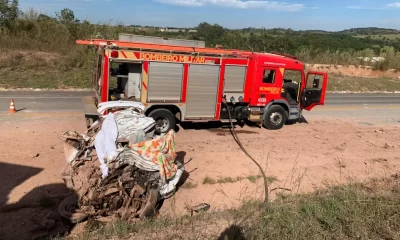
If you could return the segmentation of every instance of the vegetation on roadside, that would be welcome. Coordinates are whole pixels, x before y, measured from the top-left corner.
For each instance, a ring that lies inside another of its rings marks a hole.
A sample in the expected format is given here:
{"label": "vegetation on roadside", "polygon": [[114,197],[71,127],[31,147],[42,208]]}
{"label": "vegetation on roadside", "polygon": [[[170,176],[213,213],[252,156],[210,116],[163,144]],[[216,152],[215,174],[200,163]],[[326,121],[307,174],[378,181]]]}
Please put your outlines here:
{"label": "vegetation on roadside", "polygon": [[[52,16],[42,14],[33,8],[23,12],[19,9],[18,0],[6,1],[0,1],[0,50],[3,54],[0,58],[0,87],[9,88],[90,88],[89,76],[93,58],[93,52],[90,47],[75,45],[75,39],[99,38],[116,39],[120,33],[125,33],[197,40],[204,40],[209,48],[221,45],[225,48],[232,48],[257,51],[277,52],[297,55],[300,60],[307,63],[354,65],[372,65],[376,69],[382,70],[393,69],[400,70],[400,38],[394,37],[380,37],[388,34],[395,36],[400,32],[392,29],[366,28],[345,30],[341,32],[311,31],[295,31],[291,29],[257,29],[253,28],[237,29],[228,29],[216,24],[212,24],[204,22],[195,27],[196,32],[185,29],[174,32],[163,32],[157,27],[105,23],[99,24],[79,20],[71,9],[63,9]],[[372,57],[384,57],[383,61],[374,63],[359,59],[364,58],[372,59]]]}
{"label": "vegetation on roadside", "polygon": [[382,78],[377,78],[355,77],[344,76],[329,74],[328,84],[327,91],[338,92],[342,92],[346,91],[351,92],[375,92],[373,91],[382,92],[389,92],[400,91],[400,79]]}
{"label": "vegetation on roadside", "polygon": [[161,238],[167,239],[276,239],[400,239],[400,184],[398,175],[388,179],[371,180],[366,183],[355,183],[318,190],[312,193],[291,195],[287,194],[280,194],[276,200],[272,202],[266,207],[258,202],[244,202],[241,208],[222,211],[217,211],[191,216],[185,216],[176,218],[170,217],[162,217],[152,220],[140,222],[133,225],[119,220],[99,228],[92,229],[93,224],[87,224],[88,230],[76,239],[96,239],[100,238],[147,239]]}
{"label": "vegetation on roadside", "polygon": [[199,185],[191,182],[191,181],[187,181],[180,187],[183,189],[192,189],[197,187]]}
{"label": "vegetation on roadside", "polygon": [[[233,183],[245,180],[246,179],[250,181],[252,183],[254,183],[259,179],[263,177],[260,175],[249,175],[251,176],[243,177],[221,177],[217,179],[214,179],[208,176],[206,176],[203,180],[203,184],[207,184],[212,185],[216,184]],[[268,184],[274,182],[278,180],[276,177],[267,177]]]}

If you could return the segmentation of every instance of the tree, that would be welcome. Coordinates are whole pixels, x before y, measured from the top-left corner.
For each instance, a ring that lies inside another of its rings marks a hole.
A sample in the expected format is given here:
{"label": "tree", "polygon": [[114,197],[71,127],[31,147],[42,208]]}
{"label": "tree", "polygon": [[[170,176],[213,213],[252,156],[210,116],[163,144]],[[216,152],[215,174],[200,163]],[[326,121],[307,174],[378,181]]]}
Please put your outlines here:
{"label": "tree", "polygon": [[0,27],[10,27],[13,22],[18,18],[19,14],[19,7],[18,9],[19,4],[18,0],[11,0],[13,1],[7,0],[0,0]]}
{"label": "tree", "polygon": [[70,36],[70,40],[73,41],[74,41],[78,38],[79,32],[79,26],[80,20],[76,19],[75,16],[74,12],[70,9],[67,8],[63,9],[59,12],[56,12],[57,20],[67,28]]}
{"label": "tree", "polygon": [[61,11],[56,13],[56,15],[58,19],[61,23],[66,24],[79,23],[79,20],[75,18],[74,12],[70,9],[66,8],[62,10]]}
{"label": "tree", "polygon": [[226,31],[223,35],[221,39],[221,43],[224,48],[229,49],[240,49],[247,48],[245,39],[240,32],[241,31]]}
{"label": "tree", "polygon": [[212,25],[208,23],[204,22],[198,25],[197,30],[197,35],[199,39],[205,40],[207,45],[209,46],[213,46],[217,44],[220,44],[221,40],[222,37],[225,31],[225,29],[221,26],[217,24]]}
{"label": "tree", "polygon": [[44,14],[40,14],[37,19],[38,19],[39,22],[44,22],[54,20],[56,19],[54,19],[49,16]]}

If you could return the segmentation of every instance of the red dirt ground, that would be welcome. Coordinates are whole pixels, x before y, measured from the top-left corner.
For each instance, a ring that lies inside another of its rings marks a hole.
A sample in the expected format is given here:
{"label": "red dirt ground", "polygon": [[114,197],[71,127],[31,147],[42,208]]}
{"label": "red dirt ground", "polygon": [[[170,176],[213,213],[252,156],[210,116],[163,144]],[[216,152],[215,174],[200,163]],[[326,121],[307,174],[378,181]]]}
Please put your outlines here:
{"label": "red dirt ground", "polygon": [[[246,148],[265,169],[267,175],[277,179],[271,184],[270,189],[280,187],[291,189],[293,193],[310,191],[324,186],[375,177],[389,176],[397,172],[400,166],[400,126],[363,126],[356,123],[314,117],[307,120],[309,124],[301,123],[289,125],[278,131],[270,131],[253,127],[236,128],[239,137]],[[84,121],[81,113],[43,114],[25,114],[19,113],[11,116],[5,115],[0,116],[0,177],[1,181],[0,194],[0,207],[6,208],[15,203],[13,211],[0,213],[0,239],[30,239],[29,230],[36,226],[34,220],[43,217],[51,211],[42,209],[37,206],[45,191],[52,193],[65,191],[60,176],[61,171],[65,164],[62,141],[60,137],[62,132],[68,130],[85,131]],[[260,178],[254,183],[245,178],[259,174],[255,165],[245,155],[234,141],[228,128],[213,128],[211,124],[189,125],[187,129],[181,127],[177,134],[176,145],[179,159],[186,163],[186,170],[189,174],[185,184],[172,198],[165,201],[160,215],[184,215],[186,206],[193,206],[203,202],[211,204],[211,211],[239,206],[243,200],[251,198],[262,199],[263,189]],[[215,180],[241,177],[245,179],[234,183],[202,184],[206,176]],[[188,187],[189,181],[193,186]]]}

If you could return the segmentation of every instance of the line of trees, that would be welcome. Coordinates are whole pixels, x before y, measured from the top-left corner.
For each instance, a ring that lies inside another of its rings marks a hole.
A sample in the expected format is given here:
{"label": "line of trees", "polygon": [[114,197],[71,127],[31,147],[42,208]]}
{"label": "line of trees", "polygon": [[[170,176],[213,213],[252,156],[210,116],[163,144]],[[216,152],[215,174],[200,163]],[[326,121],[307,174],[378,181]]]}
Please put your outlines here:
{"label": "line of trees", "polygon": [[39,13],[32,8],[23,13],[19,8],[18,0],[0,0],[0,49],[8,50],[13,49],[39,51],[50,51],[65,54],[71,54],[75,52],[76,57],[82,58],[82,51],[75,44],[75,39],[90,38],[117,38],[119,33],[131,33],[143,35],[160,36],[174,38],[180,38],[205,41],[208,47],[214,47],[219,44],[226,48],[243,49],[257,51],[272,51],[298,55],[301,60],[309,62],[340,64],[355,64],[359,63],[358,57],[383,56],[395,62],[383,63],[378,67],[383,69],[390,68],[400,69],[400,40],[387,40],[367,38],[358,38],[346,33],[333,33],[321,31],[294,31],[290,29],[260,29],[250,28],[235,30],[227,29],[220,25],[203,22],[196,27],[197,32],[161,32],[156,29],[144,31],[135,25],[127,26],[120,24],[95,24],[77,19],[73,11],[69,9],[63,9],[53,17]]}

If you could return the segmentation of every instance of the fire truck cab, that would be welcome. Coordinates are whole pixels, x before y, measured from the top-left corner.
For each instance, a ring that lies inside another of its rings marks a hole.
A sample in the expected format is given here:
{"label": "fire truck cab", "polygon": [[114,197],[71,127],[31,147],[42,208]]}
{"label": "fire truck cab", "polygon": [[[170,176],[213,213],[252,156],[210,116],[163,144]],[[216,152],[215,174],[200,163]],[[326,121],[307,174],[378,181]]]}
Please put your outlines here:
{"label": "fire truck cab", "polygon": [[324,104],[328,75],[322,72],[304,72],[304,65],[293,56],[270,53],[259,53],[236,50],[229,50],[198,47],[199,43],[188,42],[178,45],[115,40],[77,40],[78,44],[93,45],[96,51],[95,65],[92,77],[94,92],[94,101],[88,100],[84,101],[86,118],[96,117],[96,114],[90,113],[88,103],[96,107],[100,103],[114,101],[130,101],[141,102],[145,107],[146,116],[153,117],[157,123],[157,132],[165,133],[174,128],[177,122],[192,121],[228,121],[232,119],[236,121],[250,121],[262,124],[268,129],[275,130],[282,128],[288,120],[295,120],[301,117],[303,110],[310,111],[313,107]]}

